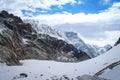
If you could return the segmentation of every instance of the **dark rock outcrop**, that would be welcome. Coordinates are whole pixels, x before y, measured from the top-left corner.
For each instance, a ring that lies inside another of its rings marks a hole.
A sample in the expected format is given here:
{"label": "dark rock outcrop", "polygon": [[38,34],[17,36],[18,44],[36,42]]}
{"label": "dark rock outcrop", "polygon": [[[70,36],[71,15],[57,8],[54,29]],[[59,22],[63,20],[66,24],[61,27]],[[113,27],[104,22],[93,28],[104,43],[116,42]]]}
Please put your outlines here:
{"label": "dark rock outcrop", "polygon": [[0,48],[1,46],[0,51],[0,57],[1,61],[0,59],[1,62],[5,62],[9,65],[13,65],[20,64],[19,61],[19,60],[24,53],[24,43],[23,45],[22,40],[21,33],[25,32],[24,31],[22,32],[20,33],[18,29],[22,29],[20,27],[18,28],[17,24],[23,23],[21,19],[18,17],[11,14],[9,14],[5,11],[2,11],[0,14]]}
{"label": "dark rock outcrop", "polygon": [[101,78],[94,75],[95,76],[88,75],[85,75],[77,77],[77,80],[109,80],[107,79]]}
{"label": "dark rock outcrop", "polygon": [[120,42],[120,36],[117,42],[115,42],[114,46],[117,46]]}
{"label": "dark rock outcrop", "polygon": [[62,40],[60,40],[56,38],[52,37],[48,35],[42,34],[38,34],[32,27],[29,23],[24,23],[21,18],[13,15],[14,14],[9,14],[9,13],[5,11],[1,11],[0,14],[0,62],[5,62],[9,65],[13,65],[20,64],[19,61],[19,60],[24,59],[45,59],[50,60],[67,61],[80,61],[85,60],[90,58],[85,52],[79,51],[72,45]]}
{"label": "dark rock outcrop", "polygon": [[24,46],[21,42],[20,39],[21,38],[17,36],[19,35],[14,34],[11,30],[7,29],[7,30],[2,31],[2,34],[0,34],[0,48],[1,46],[0,50],[0,54],[1,58],[0,56],[1,60],[5,60],[8,65],[15,64],[19,64],[19,61],[20,57],[24,52]]}
{"label": "dark rock outcrop", "polygon": [[[37,56],[39,56],[43,55],[42,56],[46,59],[50,59],[55,60],[53,59],[57,60],[60,56],[61,58],[63,57],[68,57],[66,58],[70,57],[69,55],[71,55],[71,59],[72,58],[77,58],[78,60],[82,60],[89,59],[89,56],[85,53],[81,51],[78,51],[73,45],[69,44],[62,40],[59,40],[53,37],[48,36],[50,35],[39,34],[37,35],[33,34],[35,35],[26,36],[26,39],[30,40],[26,42],[28,42],[28,44],[26,44],[26,45],[28,49],[27,48],[28,52],[28,53],[27,57],[29,54],[29,52],[32,53],[36,53],[37,57],[38,57],[38,59],[40,58]],[[37,54],[42,54],[41,55],[39,55]],[[34,52],[30,52],[32,51],[34,51]],[[45,53],[43,54],[40,53]]]}
{"label": "dark rock outcrop", "polygon": [[74,78],[71,78],[66,75],[62,75],[61,77],[56,76],[52,76],[50,80],[109,80],[107,79],[106,79],[99,77],[95,75],[86,75],[78,76]]}

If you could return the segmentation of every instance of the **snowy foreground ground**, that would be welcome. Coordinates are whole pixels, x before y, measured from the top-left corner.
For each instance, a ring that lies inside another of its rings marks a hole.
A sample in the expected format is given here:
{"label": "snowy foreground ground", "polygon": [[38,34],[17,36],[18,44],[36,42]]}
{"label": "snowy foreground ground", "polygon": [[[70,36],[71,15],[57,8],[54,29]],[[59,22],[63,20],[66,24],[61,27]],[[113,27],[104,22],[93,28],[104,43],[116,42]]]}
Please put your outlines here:
{"label": "snowy foreground ground", "polygon": [[[23,60],[20,62],[24,65],[20,66],[12,66],[0,65],[0,80],[47,80],[45,79],[51,80],[54,76],[54,78],[56,77],[58,78],[64,75],[65,77],[65,75],[69,77],[70,79],[71,80],[71,78],[75,79],[75,77],[80,76],[85,74],[92,75],[93,75],[107,66],[115,62],[120,61],[120,45],[119,45],[117,46],[116,46],[106,53],[103,54],[95,58],[81,62],[75,63],[67,63],[51,61],[43,60],[45,61],[41,60]],[[101,75],[99,76],[102,77],[112,80],[120,80],[120,75],[119,77],[120,71],[120,65],[116,67],[112,70],[108,70],[104,73]],[[28,75],[27,76],[26,78],[19,77],[20,73],[24,73]]]}

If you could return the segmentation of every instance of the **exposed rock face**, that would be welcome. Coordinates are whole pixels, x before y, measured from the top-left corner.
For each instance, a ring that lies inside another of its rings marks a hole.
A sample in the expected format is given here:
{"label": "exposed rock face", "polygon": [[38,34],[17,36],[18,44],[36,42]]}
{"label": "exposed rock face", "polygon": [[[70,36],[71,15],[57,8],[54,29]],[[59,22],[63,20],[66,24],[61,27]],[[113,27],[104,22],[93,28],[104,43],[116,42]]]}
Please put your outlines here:
{"label": "exposed rock face", "polygon": [[10,64],[8,65],[13,64],[19,64],[19,60],[20,56],[24,53],[23,45],[22,45],[20,40],[18,36],[17,38],[18,35],[15,34],[10,30],[9,29],[7,30],[2,31],[2,34],[0,34],[0,48],[1,46],[0,50],[0,54],[1,58],[4,58],[0,60],[2,60],[6,59],[7,60],[7,64]]}
{"label": "exposed rock face", "polygon": [[[34,37],[29,36],[27,36],[25,37],[29,40],[28,41],[27,40],[28,44],[26,44],[28,52],[29,53],[36,53],[37,56],[36,57],[38,60],[39,58],[38,56],[41,56],[42,59],[50,59],[55,60],[53,59],[57,60],[60,60],[60,57],[62,61],[62,57],[64,57],[69,58],[70,56],[70,59],[77,58],[77,60],[84,60],[89,58],[86,54],[86,53],[78,51],[74,46],[65,42],[66,41],[59,40],[53,37],[48,36],[50,35],[37,34],[39,35],[33,34],[35,35],[31,35],[35,37],[34,38],[33,40],[32,38]],[[28,56],[27,54],[26,58]],[[69,59],[67,60],[69,61]],[[35,52],[32,52],[33,51]]]}
{"label": "exposed rock face", "polygon": [[[5,24],[4,25],[14,32],[19,32],[17,33],[21,35],[19,36],[25,36],[23,35],[30,34],[32,32],[32,28],[30,24],[24,23],[23,22],[20,17],[14,16],[13,14],[9,14],[5,11],[3,11],[0,13],[1,17],[1,21]],[[5,14],[7,15],[4,15]],[[5,17],[2,17],[3,16]]]}
{"label": "exposed rock face", "polygon": [[74,78],[70,78],[66,75],[62,75],[61,77],[54,76],[50,78],[52,79],[49,80],[109,80],[107,79],[101,78],[97,76],[93,75],[92,77],[92,75],[88,75],[78,76],[77,77],[73,79]]}
{"label": "exposed rock face", "polygon": [[109,79],[98,78],[100,77],[88,75],[84,75],[76,78],[79,80],[107,80]]}
{"label": "exposed rock face", "polygon": [[114,45],[115,46],[117,46],[120,42],[120,36],[118,40]]}
{"label": "exposed rock face", "polygon": [[12,15],[14,14],[9,14],[9,13],[5,11],[1,11],[0,14],[0,62],[5,62],[9,65],[19,64],[19,60],[22,59],[45,59],[50,60],[67,61],[80,61],[85,60],[90,58],[87,54],[81,51],[79,51],[72,45],[65,42],[66,41],[59,40],[55,38],[48,35],[42,34],[38,34],[32,27],[29,23],[25,23],[20,19],[22,18]]}
{"label": "exposed rock face", "polygon": [[0,48],[1,46],[0,51],[0,56],[1,60],[0,61],[3,62],[5,61],[8,65],[19,64],[19,60],[20,58],[24,53],[24,45],[22,43],[21,39],[22,39],[21,35],[22,35],[24,31],[22,32],[18,32],[21,30],[18,30],[22,28],[19,27],[18,29],[18,26],[20,23],[23,24],[22,20],[18,17],[16,16],[11,15],[13,14],[9,14],[5,11],[2,11],[0,14]]}

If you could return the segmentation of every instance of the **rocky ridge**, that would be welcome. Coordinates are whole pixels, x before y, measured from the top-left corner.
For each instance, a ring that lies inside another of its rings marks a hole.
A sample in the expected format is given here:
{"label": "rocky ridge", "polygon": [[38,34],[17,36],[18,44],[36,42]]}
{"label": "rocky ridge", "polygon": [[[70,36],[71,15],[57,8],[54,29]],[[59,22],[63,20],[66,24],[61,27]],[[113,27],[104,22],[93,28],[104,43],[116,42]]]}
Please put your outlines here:
{"label": "rocky ridge", "polygon": [[116,45],[120,44],[120,36],[118,40],[116,41],[118,42],[115,42],[114,46],[118,46]]}
{"label": "rocky ridge", "polygon": [[87,55],[88,55],[92,58],[97,57],[97,56],[106,52],[113,47],[110,45],[105,45],[104,47],[100,47],[96,45],[93,45],[87,44],[80,38],[78,33],[77,32],[69,31],[63,31],[65,32],[61,31],[60,31],[45,24],[42,24],[39,20],[31,19],[24,19],[23,21],[26,23],[30,23],[32,26],[37,32],[37,33],[49,35],[49,36],[54,37],[60,40],[62,40],[68,43],[73,45],[73,46],[79,50],[80,50],[87,53]]}
{"label": "rocky ridge", "polygon": [[73,45],[69,44],[66,42],[50,36],[49,35],[37,33],[35,29],[28,23],[24,23],[21,18],[13,15],[14,14],[9,14],[9,13],[5,11],[1,11],[0,14],[0,62],[6,62],[7,65],[13,65],[20,64],[19,61],[19,60],[24,59],[36,59],[49,60],[66,61],[80,61],[85,60],[90,58],[86,53],[76,49]]}

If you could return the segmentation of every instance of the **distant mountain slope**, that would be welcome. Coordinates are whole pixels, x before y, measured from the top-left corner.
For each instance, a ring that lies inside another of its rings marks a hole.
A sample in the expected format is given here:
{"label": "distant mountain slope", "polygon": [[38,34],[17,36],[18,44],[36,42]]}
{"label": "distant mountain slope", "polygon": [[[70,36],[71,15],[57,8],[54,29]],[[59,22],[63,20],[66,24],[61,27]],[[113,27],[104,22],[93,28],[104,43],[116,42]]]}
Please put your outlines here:
{"label": "distant mountain slope", "polygon": [[30,23],[35,30],[39,33],[42,34],[46,34],[61,40],[63,40],[70,44],[74,45],[77,49],[87,53],[87,55],[88,55],[92,58],[97,56],[103,53],[104,53],[110,49],[112,47],[109,45],[104,46],[106,47],[97,47],[99,46],[85,44],[85,42],[80,38],[76,32],[64,32],[53,29],[51,27],[44,24],[42,24],[38,21],[40,20],[27,19],[25,20],[24,21],[24,22],[29,23]]}
{"label": "distant mountain slope", "polygon": [[110,50],[112,47],[111,45],[106,45],[102,47],[99,47],[95,45],[91,45],[87,44],[87,46],[92,52],[92,53],[95,57],[104,53]]}
{"label": "distant mountain slope", "polygon": [[91,58],[95,57],[93,53],[96,53],[91,51],[93,50],[91,48],[90,50],[86,44],[85,44],[83,40],[79,38],[78,34],[74,32],[65,32],[65,39],[68,43],[72,44],[79,50],[81,50],[87,53]]}
{"label": "distant mountain slope", "polygon": [[85,52],[92,58],[104,53],[111,49],[113,47],[110,45],[106,45],[103,47],[99,47],[95,45],[91,45],[87,44],[80,38],[76,32],[65,32],[65,37],[64,35],[65,41],[66,41],[71,44],[72,44],[79,50],[81,50]]}

